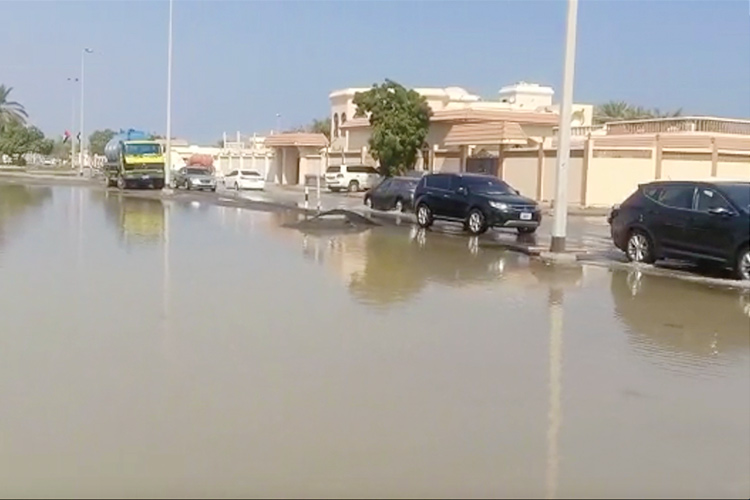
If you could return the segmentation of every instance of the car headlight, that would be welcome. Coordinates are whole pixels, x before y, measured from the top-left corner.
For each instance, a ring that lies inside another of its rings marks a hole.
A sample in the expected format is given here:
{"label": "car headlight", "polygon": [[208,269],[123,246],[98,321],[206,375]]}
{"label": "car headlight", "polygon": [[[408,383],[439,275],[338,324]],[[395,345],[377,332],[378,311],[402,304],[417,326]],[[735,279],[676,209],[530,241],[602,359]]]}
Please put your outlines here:
{"label": "car headlight", "polygon": [[508,204],[502,202],[490,201],[489,200],[489,205],[494,208],[501,211],[506,211],[510,208]]}

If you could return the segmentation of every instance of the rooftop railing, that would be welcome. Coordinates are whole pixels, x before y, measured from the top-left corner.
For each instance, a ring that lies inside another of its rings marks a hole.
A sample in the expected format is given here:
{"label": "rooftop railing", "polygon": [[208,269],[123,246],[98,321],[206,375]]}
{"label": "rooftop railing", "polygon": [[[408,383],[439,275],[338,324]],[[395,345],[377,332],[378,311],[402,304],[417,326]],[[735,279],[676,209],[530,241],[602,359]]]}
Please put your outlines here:
{"label": "rooftop railing", "polygon": [[607,135],[642,134],[669,133],[674,132],[706,132],[727,134],[750,135],[750,120],[725,119],[708,117],[676,117],[674,118],[663,118],[643,120],[634,120],[614,122],[609,122],[604,125]]}

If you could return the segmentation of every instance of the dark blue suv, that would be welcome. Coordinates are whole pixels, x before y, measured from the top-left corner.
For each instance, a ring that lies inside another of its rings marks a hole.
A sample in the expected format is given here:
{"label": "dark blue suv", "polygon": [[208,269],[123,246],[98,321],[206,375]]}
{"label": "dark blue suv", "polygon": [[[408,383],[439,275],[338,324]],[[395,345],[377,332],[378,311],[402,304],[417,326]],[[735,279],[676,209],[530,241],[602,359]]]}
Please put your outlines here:
{"label": "dark blue suv", "polygon": [[653,181],[642,185],[620,205],[614,206],[608,219],[614,244],[625,253],[629,261],[648,263],[664,258],[671,258],[731,268],[737,278],[750,281],[750,182]]}
{"label": "dark blue suv", "polygon": [[534,233],[542,221],[541,210],[534,200],[521,196],[519,192],[505,182],[494,176],[460,173],[434,174],[424,176],[417,186],[414,196],[414,205],[418,224],[424,228],[430,227],[435,220],[442,220],[462,223],[467,231],[475,235],[481,234],[491,227],[515,228],[520,233]]}

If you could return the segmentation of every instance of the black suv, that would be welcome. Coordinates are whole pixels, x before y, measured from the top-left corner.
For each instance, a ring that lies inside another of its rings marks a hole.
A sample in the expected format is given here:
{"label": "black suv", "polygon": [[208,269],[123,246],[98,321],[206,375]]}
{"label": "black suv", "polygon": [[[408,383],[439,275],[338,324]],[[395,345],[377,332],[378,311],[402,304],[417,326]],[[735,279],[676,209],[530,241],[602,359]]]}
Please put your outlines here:
{"label": "black suv", "polygon": [[630,261],[650,263],[662,258],[673,258],[705,264],[715,264],[731,268],[738,279],[750,280],[750,182],[656,181],[642,185],[620,205],[613,207],[608,219],[614,244],[625,253]]}
{"label": "black suv", "polygon": [[534,233],[541,222],[541,210],[534,200],[521,196],[519,192],[497,177],[484,175],[459,173],[457,174],[434,174],[424,176],[418,184],[414,195],[417,223],[424,228],[431,226],[434,220],[443,220],[463,223],[466,230],[475,235],[484,233],[490,227],[516,228],[520,233]]}
{"label": "black suv", "polygon": [[389,177],[365,194],[363,201],[365,205],[377,210],[395,210],[401,212],[412,209],[413,195],[419,180],[418,178],[404,177]]}

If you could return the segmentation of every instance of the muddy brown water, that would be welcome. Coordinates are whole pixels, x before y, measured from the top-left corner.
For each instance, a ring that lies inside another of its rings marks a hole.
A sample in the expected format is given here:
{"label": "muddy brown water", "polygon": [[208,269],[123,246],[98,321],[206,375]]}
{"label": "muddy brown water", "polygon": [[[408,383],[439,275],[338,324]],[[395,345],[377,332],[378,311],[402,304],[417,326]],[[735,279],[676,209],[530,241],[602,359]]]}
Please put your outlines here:
{"label": "muddy brown water", "polygon": [[595,268],[551,269],[523,256],[482,247],[469,238],[391,227],[341,234],[318,235],[285,228],[294,215],[135,199],[74,187],[0,186],[0,497],[41,497],[745,497],[750,496],[750,299],[744,294],[659,277]]}

